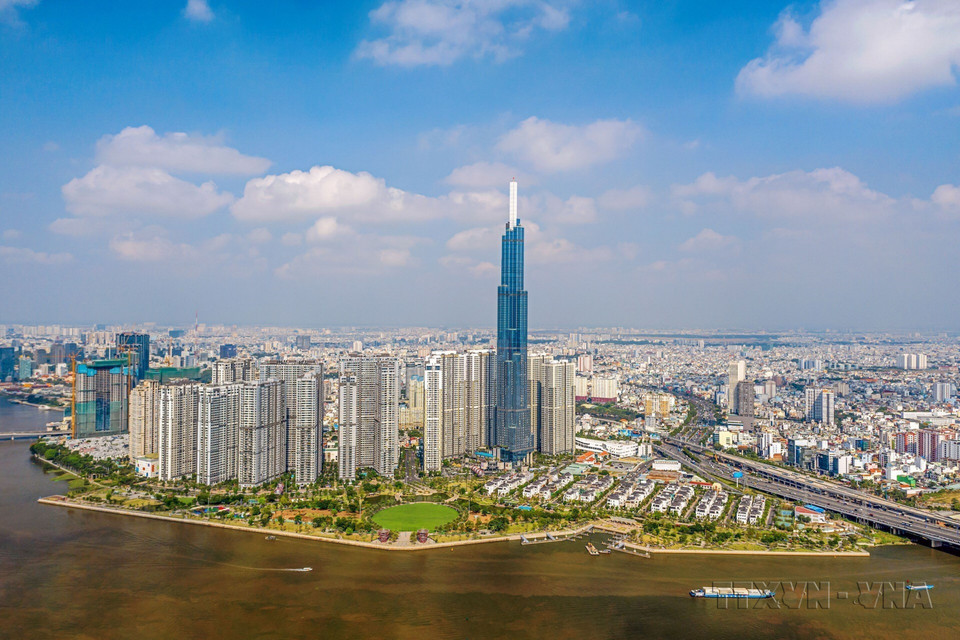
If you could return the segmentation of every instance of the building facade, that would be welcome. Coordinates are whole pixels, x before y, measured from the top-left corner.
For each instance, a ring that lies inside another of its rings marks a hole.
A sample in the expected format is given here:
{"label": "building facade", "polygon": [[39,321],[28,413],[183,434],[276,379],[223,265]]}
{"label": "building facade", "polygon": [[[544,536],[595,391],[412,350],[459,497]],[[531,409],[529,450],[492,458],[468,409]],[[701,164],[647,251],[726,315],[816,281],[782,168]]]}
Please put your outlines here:
{"label": "building facade", "polygon": [[501,283],[498,289],[496,376],[497,384],[495,438],[492,444],[500,448],[502,459],[509,461],[522,461],[535,449],[534,435],[530,419],[527,365],[527,293],[524,287],[524,229],[517,216],[517,181],[511,181],[509,195],[509,217],[501,242]]}
{"label": "building facade", "polygon": [[128,394],[132,383],[130,370],[125,359],[89,361],[76,366],[75,379],[75,400],[72,412],[74,438],[118,435],[127,431],[128,425]]}
{"label": "building facade", "polygon": [[401,363],[396,357],[352,355],[342,358],[340,365],[339,476],[345,480],[355,480],[358,469],[371,468],[383,476],[392,476],[399,461],[399,394],[401,379]]}

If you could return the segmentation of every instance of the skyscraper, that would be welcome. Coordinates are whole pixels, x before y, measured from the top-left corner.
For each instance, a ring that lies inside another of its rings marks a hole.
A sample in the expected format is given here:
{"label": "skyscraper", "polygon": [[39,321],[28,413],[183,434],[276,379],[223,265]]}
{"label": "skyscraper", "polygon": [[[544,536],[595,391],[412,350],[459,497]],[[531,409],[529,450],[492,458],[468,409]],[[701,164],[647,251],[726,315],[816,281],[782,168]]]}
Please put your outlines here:
{"label": "skyscraper", "polygon": [[530,377],[529,393],[531,408],[531,421],[536,434],[536,442],[537,450],[548,455],[554,455],[574,452],[575,422],[575,364],[569,361],[557,361],[548,355],[533,355],[529,359]]}
{"label": "skyscraper", "polygon": [[524,229],[518,220],[517,203],[517,181],[510,181],[509,204],[509,216],[502,239],[501,264],[501,283],[498,289],[497,340],[496,372],[497,390],[495,438],[493,444],[501,449],[501,457],[507,461],[520,461],[533,451],[535,442],[530,417],[527,368],[527,293],[524,289]]}
{"label": "skyscraper", "polygon": [[728,403],[729,413],[738,414],[736,387],[739,382],[743,381],[746,377],[746,364],[744,360],[741,360],[730,363],[728,371]]}
{"label": "skyscraper", "polygon": [[158,414],[158,405],[161,384],[157,381],[148,379],[133,389],[130,394],[129,403],[130,460],[134,460],[139,457],[157,454],[159,449]]}
{"label": "skyscraper", "polygon": [[130,372],[125,359],[93,361],[76,365],[75,386],[75,400],[72,411],[73,429],[73,437],[80,438],[99,436],[118,435],[127,431],[128,425],[128,397]]}
{"label": "skyscraper", "polygon": [[425,410],[424,415],[424,451],[423,462],[425,471],[439,471],[443,459],[458,457],[487,446],[487,436],[490,428],[493,399],[493,383],[490,351],[473,350],[462,354],[451,351],[434,352],[426,361],[424,379]]}
{"label": "skyscraper", "polygon": [[128,361],[133,369],[133,373],[137,381],[141,381],[145,378],[146,372],[149,367],[150,345],[150,338],[149,334],[136,332],[124,332],[116,334],[116,345],[123,358],[130,354]]}
{"label": "skyscraper", "polygon": [[358,468],[373,468],[382,476],[392,476],[399,461],[399,413],[400,361],[396,358],[388,356],[370,356],[352,355],[341,359],[340,383],[339,450],[339,478],[346,480],[355,480]]}

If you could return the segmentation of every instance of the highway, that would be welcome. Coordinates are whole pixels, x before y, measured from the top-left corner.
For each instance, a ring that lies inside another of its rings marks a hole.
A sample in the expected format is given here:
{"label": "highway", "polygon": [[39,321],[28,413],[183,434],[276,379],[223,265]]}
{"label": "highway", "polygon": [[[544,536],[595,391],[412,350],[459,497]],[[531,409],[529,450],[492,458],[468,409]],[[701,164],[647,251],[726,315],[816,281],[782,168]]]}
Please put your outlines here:
{"label": "highway", "polygon": [[[744,474],[740,484],[768,494],[794,501],[815,505],[853,520],[915,539],[925,541],[935,548],[945,546],[955,551],[960,550],[960,523],[934,512],[905,505],[860,491],[837,483],[809,476],[773,465],[713,450],[700,444],[713,430],[715,405],[710,401],[694,396],[682,394],[683,399],[694,404],[697,410],[697,419],[676,436],[664,436],[656,450],[658,454],[674,459],[705,477],[712,476],[734,484],[733,473],[741,470]],[[683,448],[697,456],[699,460],[692,459]]]}
{"label": "highway", "polygon": [[[718,453],[687,440],[665,437],[662,445],[657,447],[658,453],[679,461],[703,475],[711,475],[734,483],[732,475],[737,469],[745,473],[740,480],[741,485],[789,500],[815,505],[855,521],[928,542],[933,547],[949,546],[952,550],[960,550],[960,524],[933,512],[903,505],[833,483],[809,477],[774,466],[723,453]],[[681,450],[682,447],[703,458],[698,462],[694,461]]]}

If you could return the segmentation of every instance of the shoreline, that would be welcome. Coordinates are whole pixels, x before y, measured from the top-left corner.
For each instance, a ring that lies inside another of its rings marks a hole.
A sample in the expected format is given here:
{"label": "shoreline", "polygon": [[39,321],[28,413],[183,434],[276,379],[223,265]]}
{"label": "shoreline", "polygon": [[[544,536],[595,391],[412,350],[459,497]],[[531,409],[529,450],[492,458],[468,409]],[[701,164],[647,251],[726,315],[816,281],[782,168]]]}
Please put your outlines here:
{"label": "shoreline", "polygon": [[[114,507],[108,507],[83,503],[58,495],[38,498],[37,502],[41,504],[157,520],[226,529],[269,536],[281,536],[313,541],[347,545],[385,551],[418,551],[499,542],[546,539],[548,532],[522,533],[476,539],[404,545],[386,544],[314,535],[271,529],[257,529],[246,526],[149,513]],[[718,549],[664,549],[629,543],[624,543],[626,548],[651,554],[790,556],[871,557],[868,551],[829,552],[813,551],[724,550]],[[570,537],[581,534],[590,529],[607,530],[601,525],[589,523],[577,529],[548,533],[553,536]]]}

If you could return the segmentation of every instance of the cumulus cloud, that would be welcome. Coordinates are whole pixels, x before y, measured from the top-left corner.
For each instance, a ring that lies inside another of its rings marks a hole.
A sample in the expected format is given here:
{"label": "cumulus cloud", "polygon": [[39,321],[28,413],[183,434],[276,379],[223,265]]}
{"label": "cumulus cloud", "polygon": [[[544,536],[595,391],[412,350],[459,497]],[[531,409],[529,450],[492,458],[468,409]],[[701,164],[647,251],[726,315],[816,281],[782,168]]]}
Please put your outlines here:
{"label": "cumulus cloud", "polygon": [[495,2],[478,2],[471,0],[392,0],[369,13],[372,23],[386,29],[389,33],[385,37],[361,42],[356,51],[358,57],[372,60],[379,65],[414,66],[448,66],[465,57],[482,58],[489,57],[499,62],[520,55],[522,43],[535,31],[557,31],[565,29],[569,23],[569,14],[561,3],[550,0],[499,0]]}
{"label": "cumulus cloud", "polygon": [[71,261],[74,257],[69,253],[51,253],[36,251],[28,248],[5,246],[0,246],[0,260],[8,264],[56,265],[65,263]]}
{"label": "cumulus cloud", "polygon": [[158,168],[175,173],[182,172],[207,174],[252,175],[265,172],[271,164],[268,159],[244,155],[234,148],[225,146],[221,137],[196,135],[179,132],[170,132],[160,136],[150,127],[145,125],[137,127],[126,127],[119,134],[105,136],[97,142],[97,159],[100,163],[115,166],[136,166]]}
{"label": "cumulus cloud", "polygon": [[680,251],[696,253],[721,250],[725,251],[736,250],[739,246],[739,240],[734,236],[729,236],[723,235],[709,228],[705,228],[696,235],[690,238],[679,245]]}
{"label": "cumulus cloud", "polygon": [[275,274],[283,279],[313,278],[319,275],[339,274],[365,276],[378,275],[390,270],[414,266],[419,263],[412,250],[418,245],[431,243],[429,239],[415,236],[364,234],[356,234],[356,242],[346,243],[325,242],[315,245],[276,269]]}
{"label": "cumulus cloud", "polygon": [[231,194],[219,191],[213,182],[206,182],[198,186],[172,176],[162,169],[143,167],[115,167],[101,164],[81,178],[75,178],[61,188],[68,212],[81,216],[104,216],[114,214],[143,214],[187,218],[202,217],[230,204],[235,199]]}
{"label": "cumulus cloud", "polygon": [[630,120],[601,120],[582,126],[562,124],[531,116],[500,139],[497,146],[499,150],[514,155],[537,170],[548,173],[581,169],[608,162],[620,156],[644,136],[644,128]]}
{"label": "cumulus cloud", "polygon": [[288,173],[252,179],[246,183],[243,195],[230,209],[239,220],[293,220],[339,213],[351,221],[393,223],[430,220],[445,217],[470,219],[491,217],[496,207],[498,215],[503,215],[506,199],[500,192],[455,192],[439,197],[430,197],[387,186],[384,180],[365,172],[354,173],[329,166],[316,166],[307,171],[296,170]]}
{"label": "cumulus cloud", "polygon": [[332,216],[318,219],[306,232],[306,237],[309,242],[321,242],[344,236],[353,233],[351,228],[338,222],[337,218]]}
{"label": "cumulus cloud", "polygon": [[207,23],[213,20],[215,16],[208,3],[207,0],[188,0],[183,12],[184,16],[191,21]]}
{"label": "cumulus cloud", "polygon": [[860,103],[892,102],[928,88],[956,85],[955,69],[960,63],[960,4],[954,0],[822,0],[818,15],[806,29],[789,11],[782,14],[775,27],[776,41],[764,57],[752,60],[739,72],[736,82],[739,92],[765,97],[801,95]]}
{"label": "cumulus cloud", "polygon": [[252,243],[257,244],[262,244],[270,242],[273,237],[272,233],[267,228],[262,227],[251,230],[247,235],[247,239]]}
{"label": "cumulus cloud", "polygon": [[945,209],[960,212],[960,186],[956,186],[948,184],[944,184],[936,188],[931,197],[931,201],[935,204]]}
{"label": "cumulus cloud", "polygon": [[765,218],[815,219],[822,222],[863,221],[885,216],[894,212],[897,202],[887,195],[870,189],[856,176],[836,166],[807,172],[798,170],[764,177],[754,177],[742,181],[734,177],[718,177],[712,173],[702,174],[694,183],[673,186],[672,191],[682,209],[689,212],[699,207],[720,204],[732,205],[734,209]]}

